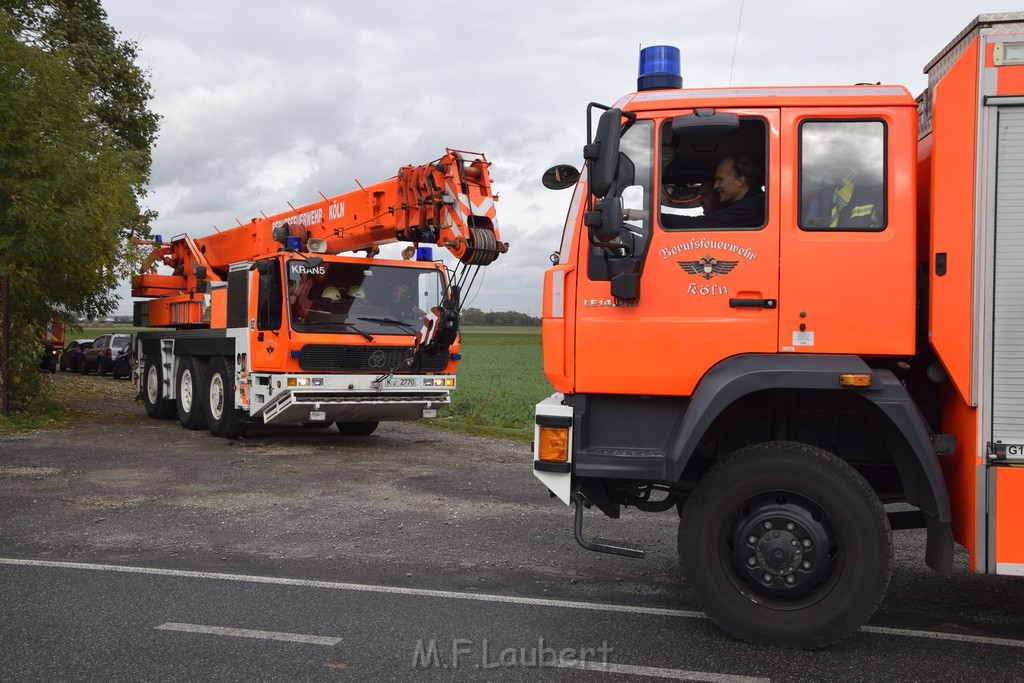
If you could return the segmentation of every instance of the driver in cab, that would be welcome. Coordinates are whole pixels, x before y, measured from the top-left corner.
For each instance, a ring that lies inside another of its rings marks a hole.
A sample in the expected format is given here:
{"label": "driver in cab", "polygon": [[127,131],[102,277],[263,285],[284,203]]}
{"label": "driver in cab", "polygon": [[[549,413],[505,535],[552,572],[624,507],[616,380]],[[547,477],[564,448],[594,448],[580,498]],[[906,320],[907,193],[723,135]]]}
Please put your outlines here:
{"label": "driver in cab", "polygon": [[662,225],[667,228],[697,228],[706,227],[715,228],[758,227],[763,225],[765,216],[765,195],[762,189],[763,183],[763,176],[758,166],[751,157],[743,154],[735,154],[723,158],[716,168],[714,190],[721,201],[721,206],[700,216],[688,216],[664,213],[661,217]]}

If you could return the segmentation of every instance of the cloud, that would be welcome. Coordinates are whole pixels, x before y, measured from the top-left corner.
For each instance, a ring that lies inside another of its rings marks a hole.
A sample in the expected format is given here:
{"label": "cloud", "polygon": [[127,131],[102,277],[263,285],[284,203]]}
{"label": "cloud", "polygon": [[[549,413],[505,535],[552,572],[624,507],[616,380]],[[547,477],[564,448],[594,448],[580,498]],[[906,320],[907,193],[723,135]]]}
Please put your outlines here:
{"label": "cloud", "polygon": [[427,3],[409,0],[342,7],[327,0],[299,0],[288,4],[267,0],[181,0],[171,3],[104,0],[110,22],[127,38],[139,42],[141,64],[149,71],[162,127],[155,152],[150,206],[160,212],[156,232],[201,236],[264,212],[271,214],[347,190],[389,178],[404,164],[422,164],[443,155],[446,146],[485,153],[490,161],[503,236],[512,250],[488,268],[474,306],[538,312],[543,272],[559,242],[571,192],[548,192],[539,183],[541,172],[554,163],[579,163],[586,133],[585,109],[589,101],[611,103],[635,88],[639,46],[670,44],[680,46],[686,86],[830,84],[875,81],[906,84],[914,95],[925,86],[922,67],[979,12],[1001,10],[972,0],[937,0],[927,5],[864,0],[854,10],[810,0],[775,3],[734,0],[703,4],[640,0],[625,4],[599,0],[583,5],[534,0],[476,6],[444,0]]}

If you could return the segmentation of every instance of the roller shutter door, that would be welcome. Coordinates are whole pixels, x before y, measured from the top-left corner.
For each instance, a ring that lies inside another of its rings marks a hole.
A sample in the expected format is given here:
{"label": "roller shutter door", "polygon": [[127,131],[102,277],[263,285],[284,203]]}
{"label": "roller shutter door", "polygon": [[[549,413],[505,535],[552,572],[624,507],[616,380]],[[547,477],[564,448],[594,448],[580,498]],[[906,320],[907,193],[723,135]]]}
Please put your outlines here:
{"label": "roller shutter door", "polygon": [[[993,323],[993,360],[992,403],[993,437],[997,443],[1024,445],[1024,107],[1001,107],[998,114],[995,229],[995,273]],[[1024,449],[1007,448],[1007,459],[1024,461]]]}

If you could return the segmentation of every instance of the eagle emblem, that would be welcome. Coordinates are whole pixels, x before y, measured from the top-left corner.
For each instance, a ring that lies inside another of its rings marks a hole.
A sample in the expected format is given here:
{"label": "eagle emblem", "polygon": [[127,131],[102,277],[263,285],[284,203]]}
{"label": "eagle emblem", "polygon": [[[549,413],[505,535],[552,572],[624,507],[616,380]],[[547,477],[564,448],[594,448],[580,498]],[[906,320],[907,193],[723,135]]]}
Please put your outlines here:
{"label": "eagle emblem", "polygon": [[679,261],[678,263],[683,270],[689,273],[699,275],[705,279],[710,280],[715,275],[722,274],[726,274],[732,271],[738,263],[738,261],[722,261],[710,255],[706,256],[694,261]]}

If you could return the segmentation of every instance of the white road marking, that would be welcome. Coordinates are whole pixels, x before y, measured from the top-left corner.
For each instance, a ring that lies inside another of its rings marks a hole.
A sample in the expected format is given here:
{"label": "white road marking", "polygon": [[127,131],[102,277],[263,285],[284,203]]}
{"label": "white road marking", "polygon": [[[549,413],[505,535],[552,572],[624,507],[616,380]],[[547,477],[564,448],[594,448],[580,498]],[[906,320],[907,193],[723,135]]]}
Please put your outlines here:
{"label": "white road marking", "polygon": [[[400,595],[467,600],[518,605],[525,605],[698,619],[708,618],[702,612],[615,604],[438,590],[363,584],[183,570],[9,558],[0,558],[0,565],[25,566],[98,571],[254,583]],[[930,631],[872,626],[861,626],[860,631],[876,634],[1024,648],[1024,640],[1009,639]]]}
{"label": "white road marking", "polygon": [[182,623],[168,622],[155,627],[156,630],[165,630],[182,632],[269,640],[273,640],[330,646],[334,646],[343,639],[283,632],[279,632],[221,627]]}
{"label": "white road marking", "polygon": [[710,683],[767,683],[771,678],[740,676],[742,675],[723,674],[675,669],[586,661],[576,661],[574,662],[559,662],[554,665],[559,668],[578,669],[608,673],[618,673],[636,676],[643,676],[685,681],[698,681]]}
{"label": "white road marking", "polygon": [[706,618],[702,612],[612,604],[499,595],[376,585],[222,573],[82,563],[0,558],[0,564],[73,569],[218,580],[365,592],[467,600],[500,603],[543,606],[611,612],[690,618]]}
{"label": "white road marking", "polygon": [[906,636],[949,641],[973,643],[1011,647],[1024,648],[1024,641],[1020,640],[999,638],[942,632],[937,632],[864,625],[860,629],[861,631],[883,635]]}

